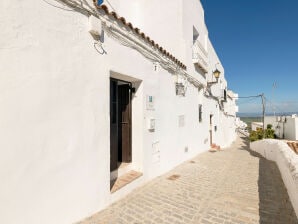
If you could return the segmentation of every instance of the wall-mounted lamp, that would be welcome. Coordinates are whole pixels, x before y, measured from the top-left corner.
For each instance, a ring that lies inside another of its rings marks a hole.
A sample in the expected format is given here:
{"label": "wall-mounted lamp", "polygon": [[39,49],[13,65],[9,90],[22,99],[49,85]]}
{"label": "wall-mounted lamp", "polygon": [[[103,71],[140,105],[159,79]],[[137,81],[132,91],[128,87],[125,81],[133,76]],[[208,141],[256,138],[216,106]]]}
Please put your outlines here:
{"label": "wall-mounted lamp", "polygon": [[216,79],[216,81],[211,82],[207,82],[208,85],[212,85],[218,83],[218,80],[220,76],[221,72],[216,68],[213,72],[213,75]]}
{"label": "wall-mounted lamp", "polygon": [[217,81],[218,81],[219,75],[220,77],[221,72],[216,68],[216,69],[213,73],[213,74]]}

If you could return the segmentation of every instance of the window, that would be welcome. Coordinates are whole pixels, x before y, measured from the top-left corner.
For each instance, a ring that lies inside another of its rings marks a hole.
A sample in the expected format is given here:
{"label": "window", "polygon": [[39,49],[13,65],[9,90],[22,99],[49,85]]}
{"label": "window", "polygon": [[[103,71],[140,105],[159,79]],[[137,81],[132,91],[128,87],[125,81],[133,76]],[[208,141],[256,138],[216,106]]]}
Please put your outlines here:
{"label": "window", "polygon": [[193,44],[196,44],[194,43],[198,40],[199,36],[199,33],[195,27],[193,27]]}
{"label": "window", "polygon": [[199,109],[199,122],[202,122],[202,104],[199,104],[198,111]]}
{"label": "window", "polygon": [[185,90],[186,90],[185,86],[181,83],[176,83],[176,95],[181,96],[185,96]]}

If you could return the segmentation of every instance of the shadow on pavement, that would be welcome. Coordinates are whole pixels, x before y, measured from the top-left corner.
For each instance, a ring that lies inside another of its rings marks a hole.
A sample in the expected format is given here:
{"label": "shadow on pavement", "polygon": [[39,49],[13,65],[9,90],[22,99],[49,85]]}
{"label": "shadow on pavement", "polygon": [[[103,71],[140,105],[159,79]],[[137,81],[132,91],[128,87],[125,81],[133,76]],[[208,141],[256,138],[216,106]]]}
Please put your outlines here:
{"label": "shadow on pavement", "polygon": [[288,195],[287,190],[284,184],[279,170],[275,162],[270,161],[261,156],[261,155],[250,149],[250,145],[248,137],[240,136],[242,140],[243,144],[239,149],[242,150],[247,150],[250,154],[252,156],[259,158],[259,177],[258,181],[259,201],[259,206],[260,224],[298,224],[298,220],[295,213],[291,203]]}

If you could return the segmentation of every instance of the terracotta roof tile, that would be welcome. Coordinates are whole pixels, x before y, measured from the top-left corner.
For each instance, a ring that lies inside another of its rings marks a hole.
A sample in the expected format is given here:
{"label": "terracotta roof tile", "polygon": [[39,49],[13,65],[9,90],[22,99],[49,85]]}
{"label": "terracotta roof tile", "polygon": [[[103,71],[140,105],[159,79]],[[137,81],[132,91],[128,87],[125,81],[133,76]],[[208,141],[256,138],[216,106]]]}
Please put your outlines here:
{"label": "terracotta roof tile", "polygon": [[145,35],[143,32],[140,32],[140,29],[136,27],[134,27],[129,21],[128,23],[124,17],[121,17],[119,18],[116,12],[112,11],[110,12],[107,6],[103,4],[104,5],[98,5],[96,0],[93,0],[95,6],[99,11],[100,9],[102,10],[108,15],[112,16],[113,17],[118,21],[124,24],[124,25],[128,27],[139,35],[140,35],[141,38],[148,41],[149,43],[163,54],[165,55],[171,60],[175,63],[182,68],[186,70],[187,67],[181,62],[168,52],[156,43],[155,42],[154,40],[150,39],[150,37]]}
{"label": "terracotta roof tile", "polygon": [[122,17],[118,19],[124,24],[125,25],[126,25],[126,21],[124,17]]}
{"label": "terracotta roof tile", "polygon": [[118,19],[118,15],[113,11],[109,14],[111,15],[116,19]]}
{"label": "terracotta roof tile", "polygon": [[134,30],[138,35],[140,33],[140,29],[138,28],[134,28]]}
{"label": "terracotta roof tile", "polygon": [[109,13],[108,7],[104,5],[98,6],[95,0],[94,1],[95,3],[97,8],[100,8],[105,11],[106,14],[110,14]]}
{"label": "terracotta roof tile", "polygon": [[131,23],[129,23],[131,22],[127,23],[127,26],[131,29],[133,29],[133,27]]}

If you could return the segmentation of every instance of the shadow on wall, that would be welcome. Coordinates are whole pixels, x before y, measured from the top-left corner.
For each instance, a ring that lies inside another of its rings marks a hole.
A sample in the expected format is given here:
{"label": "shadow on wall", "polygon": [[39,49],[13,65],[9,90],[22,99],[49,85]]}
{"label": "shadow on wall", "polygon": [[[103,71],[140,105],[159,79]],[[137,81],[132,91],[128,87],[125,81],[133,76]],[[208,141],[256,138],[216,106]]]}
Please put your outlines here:
{"label": "shadow on wall", "polygon": [[270,224],[275,223],[298,224],[298,220],[288,195],[287,190],[284,184],[278,167],[275,163],[264,158],[259,154],[251,150],[250,151],[249,140],[247,137],[242,137],[244,144],[239,150],[246,150],[253,156],[259,158],[259,177],[258,181],[259,201],[259,208],[260,224]]}

